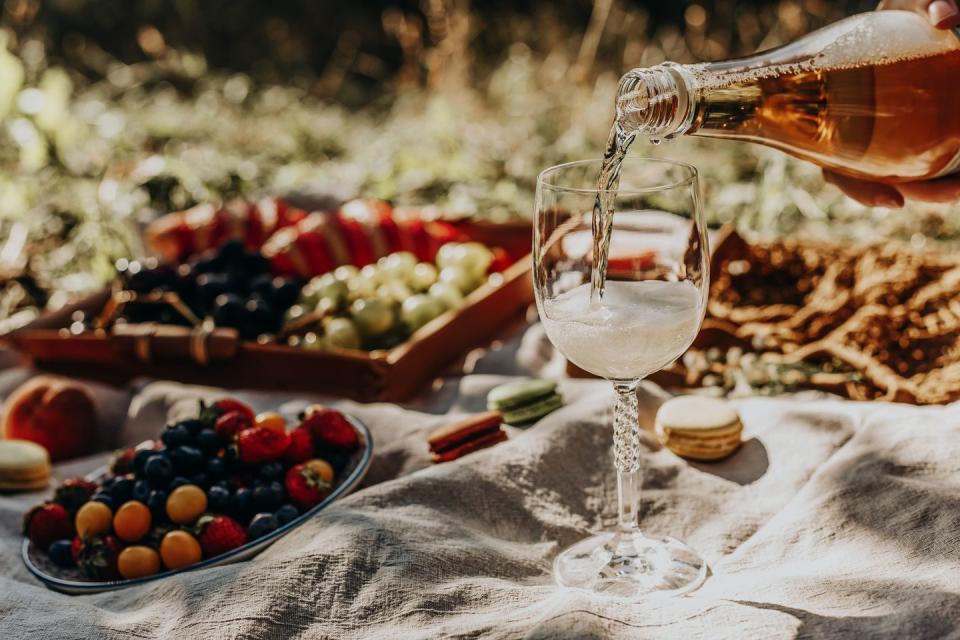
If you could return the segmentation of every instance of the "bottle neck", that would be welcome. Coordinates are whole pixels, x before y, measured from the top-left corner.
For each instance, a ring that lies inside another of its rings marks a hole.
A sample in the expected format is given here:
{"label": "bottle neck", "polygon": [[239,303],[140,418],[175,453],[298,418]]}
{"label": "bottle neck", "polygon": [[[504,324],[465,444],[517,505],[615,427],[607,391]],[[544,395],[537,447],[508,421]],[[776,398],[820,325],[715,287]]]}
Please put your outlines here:
{"label": "bottle neck", "polygon": [[647,137],[653,140],[668,139],[691,132],[697,119],[699,84],[688,66],[668,62],[648,68],[640,68],[629,71],[620,81],[617,98],[617,125],[624,132]]}

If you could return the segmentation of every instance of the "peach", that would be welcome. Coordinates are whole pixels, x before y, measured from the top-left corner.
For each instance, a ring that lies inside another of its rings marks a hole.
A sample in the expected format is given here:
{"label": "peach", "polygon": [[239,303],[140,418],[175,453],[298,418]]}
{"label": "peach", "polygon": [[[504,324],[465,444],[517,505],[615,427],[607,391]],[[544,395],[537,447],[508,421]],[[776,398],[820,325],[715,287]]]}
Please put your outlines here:
{"label": "peach", "polygon": [[18,438],[32,441],[45,447],[53,461],[57,461],[88,454],[94,451],[97,444],[96,411],[92,395],[88,388],[72,380],[51,376],[41,375],[31,379],[16,389],[7,399],[0,432],[4,438]]}

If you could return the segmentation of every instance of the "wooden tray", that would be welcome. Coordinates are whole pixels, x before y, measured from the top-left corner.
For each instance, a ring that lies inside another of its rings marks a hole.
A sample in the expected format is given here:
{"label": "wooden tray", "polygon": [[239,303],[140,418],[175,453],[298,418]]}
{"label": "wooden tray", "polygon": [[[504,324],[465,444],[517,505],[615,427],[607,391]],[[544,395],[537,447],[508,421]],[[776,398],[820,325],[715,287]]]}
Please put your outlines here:
{"label": "wooden tray", "polygon": [[367,401],[400,401],[408,398],[434,379],[444,368],[471,349],[486,344],[499,330],[520,316],[534,299],[529,254],[531,231],[529,223],[500,224],[463,222],[456,224],[469,238],[504,249],[517,261],[503,273],[493,275],[488,282],[466,297],[464,306],[436,318],[395,348],[370,352],[338,349],[317,351],[239,340],[234,330],[218,328],[210,340],[217,343],[205,365],[198,362],[184,349],[151,348],[139,350],[129,331],[124,335],[101,330],[72,334],[69,329],[75,311],[95,316],[111,296],[107,289],[56,312],[44,315],[5,339],[31,358],[37,368],[65,375],[87,377],[118,385],[139,376],[232,388],[321,392]]}

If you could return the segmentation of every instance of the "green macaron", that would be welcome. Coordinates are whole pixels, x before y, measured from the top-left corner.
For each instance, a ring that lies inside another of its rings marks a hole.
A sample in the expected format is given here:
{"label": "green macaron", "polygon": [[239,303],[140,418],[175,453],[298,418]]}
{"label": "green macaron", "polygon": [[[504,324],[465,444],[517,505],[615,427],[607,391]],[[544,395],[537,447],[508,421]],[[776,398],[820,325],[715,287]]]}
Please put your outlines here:
{"label": "green macaron", "polygon": [[504,422],[513,425],[520,425],[532,422],[563,406],[563,399],[556,389],[556,383],[548,380],[538,379],[526,379],[501,385],[490,391],[487,398],[488,406],[491,410],[497,410],[502,413]]}

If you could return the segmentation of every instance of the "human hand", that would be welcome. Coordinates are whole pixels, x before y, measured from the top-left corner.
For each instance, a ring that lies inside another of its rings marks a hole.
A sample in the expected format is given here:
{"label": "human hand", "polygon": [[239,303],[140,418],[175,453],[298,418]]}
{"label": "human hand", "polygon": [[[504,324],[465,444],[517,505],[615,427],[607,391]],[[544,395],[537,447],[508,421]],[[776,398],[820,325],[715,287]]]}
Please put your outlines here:
{"label": "human hand", "polygon": [[960,177],[950,176],[931,180],[892,184],[881,183],[854,178],[827,170],[823,171],[825,181],[836,186],[848,196],[867,206],[880,206],[890,208],[901,208],[904,204],[905,198],[934,203],[946,203],[960,201]]}
{"label": "human hand", "polygon": [[948,29],[960,26],[960,11],[955,0],[881,0],[877,10],[888,10],[892,9],[914,11],[928,18],[935,27],[943,29]]}
{"label": "human hand", "polygon": [[[846,195],[868,206],[882,206],[892,208],[902,207],[906,198],[930,202],[951,202],[960,200],[960,177],[947,177],[932,180],[892,185],[848,177],[828,170],[824,170],[824,179],[842,190]],[[883,0],[877,10],[895,9],[915,11],[926,17],[938,28],[948,29],[960,26],[960,11],[955,0]]]}

